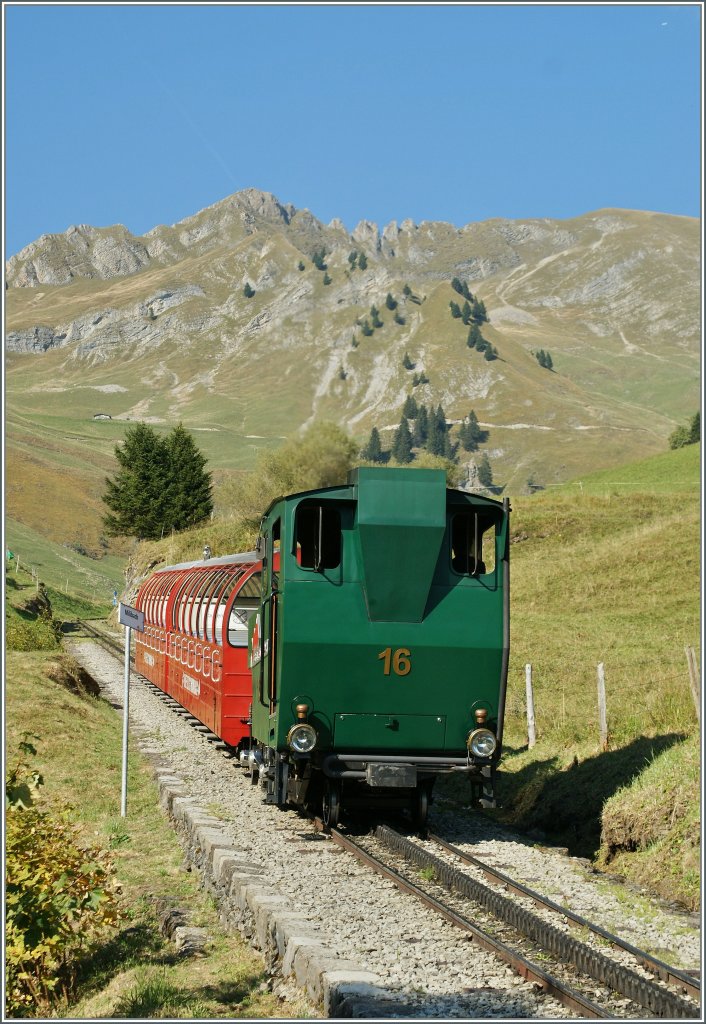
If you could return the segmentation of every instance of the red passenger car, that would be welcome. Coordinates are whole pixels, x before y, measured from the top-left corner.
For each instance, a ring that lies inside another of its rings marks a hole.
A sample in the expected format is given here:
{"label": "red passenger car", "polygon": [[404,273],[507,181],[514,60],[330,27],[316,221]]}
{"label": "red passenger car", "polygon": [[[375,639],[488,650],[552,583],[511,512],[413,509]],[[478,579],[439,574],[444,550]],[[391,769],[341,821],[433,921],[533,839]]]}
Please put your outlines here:
{"label": "red passenger car", "polygon": [[148,578],[138,593],[135,606],[145,614],[145,632],[136,634],[136,670],[171,696],[229,745],[236,747],[250,735],[249,719],[252,696],[251,674],[248,665],[248,621],[259,605],[262,563],[254,552],[164,567]]}

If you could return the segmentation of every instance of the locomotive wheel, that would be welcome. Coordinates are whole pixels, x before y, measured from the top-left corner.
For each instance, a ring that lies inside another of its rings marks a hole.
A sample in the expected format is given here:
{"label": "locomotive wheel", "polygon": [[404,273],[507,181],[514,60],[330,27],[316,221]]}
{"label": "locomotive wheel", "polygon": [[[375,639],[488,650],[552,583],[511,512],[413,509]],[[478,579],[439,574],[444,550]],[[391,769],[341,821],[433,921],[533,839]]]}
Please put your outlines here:
{"label": "locomotive wheel", "polygon": [[325,779],[322,806],[322,818],[324,825],[327,829],[335,828],[338,824],[340,814],[341,796],[341,784],[338,780]]}
{"label": "locomotive wheel", "polygon": [[428,782],[422,782],[417,787],[412,798],[412,817],[414,828],[420,832],[424,832],[426,828],[430,800],[431,786]]}

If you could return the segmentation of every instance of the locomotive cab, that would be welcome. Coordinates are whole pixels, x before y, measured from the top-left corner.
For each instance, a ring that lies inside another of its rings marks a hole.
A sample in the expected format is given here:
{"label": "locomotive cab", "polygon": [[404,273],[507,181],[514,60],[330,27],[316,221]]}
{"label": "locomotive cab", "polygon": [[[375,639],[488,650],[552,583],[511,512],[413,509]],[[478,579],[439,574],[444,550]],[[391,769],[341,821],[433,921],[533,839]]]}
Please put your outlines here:
{"label": "locomotive cab", "polygon": [[297,494],[276,500],[263,517],[258,552],[262,558],[262,587],[257,612],[250,621],[249,662],[252,673],[252,765],[266,788],[268,802],[322,808],[327,824],[335,825],[341,805],[384,803],[409,806],[418,825],[423,825],[434,779],[439,773],[458,772],[467,776],[479,800],[492,804],[495,767],[500,755],[509,645],[508,544],[509,504],[447,488],[443,471],[361,468],[351,474],[348,485]]}

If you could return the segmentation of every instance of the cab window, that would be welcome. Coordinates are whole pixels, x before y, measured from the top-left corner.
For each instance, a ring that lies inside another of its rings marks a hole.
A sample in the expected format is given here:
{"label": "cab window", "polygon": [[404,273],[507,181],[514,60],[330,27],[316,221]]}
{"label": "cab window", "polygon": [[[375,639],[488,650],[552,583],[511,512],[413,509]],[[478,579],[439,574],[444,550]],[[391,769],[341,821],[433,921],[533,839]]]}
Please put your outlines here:
{"label": "cab window", "polygon": [[297,563],[301,568],[317,571],[336,568],[341,564],[341,518],[339,509],[319,503],[301,503],[298,508],[296,514],[294,536],[294,552]]}
{"label": "cab window", "polygon": [[495,568],[496,532],[496,522],[470,510],[453,515],[451,522],[451,568],[460,575],[477,576],[493,572]]}

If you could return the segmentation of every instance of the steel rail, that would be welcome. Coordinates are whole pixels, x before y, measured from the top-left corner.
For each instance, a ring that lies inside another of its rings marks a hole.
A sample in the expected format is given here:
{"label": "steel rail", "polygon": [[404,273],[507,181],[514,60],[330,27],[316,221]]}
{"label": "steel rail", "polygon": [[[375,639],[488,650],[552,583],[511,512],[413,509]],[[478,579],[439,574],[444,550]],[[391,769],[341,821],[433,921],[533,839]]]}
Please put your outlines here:
{"label": "steel rail", "polygon": [[613,961],[558,929],[412,842],[383,824],[376,829],[375,837],[396,852],[418,866],[433,868],[438,882],[477,903],[490,913],[550,952],[559,959],[573,964],[581,972],[652,1012],[656,1016],[671,1019],[700,1018],[698,1007]]}
{"label": "steel rail", "polygon": [[578,925],[587,929],[613,945],[627,952],[666,983],[678,988],[698,1000],[701,990],[700,979],[686,973],[664,962],[566,908],[521,883],[481,860],[459,849],[433,833],[428,833],[427,838],[458,858],[478,868],[489,880],[498,882],[511,891],[533,900],[536,905],[558,913]]}
{"label": "steel rail", "polygon": [[[338,830],[333,828],[328,831],[331,840],[381,876],[391,881],[402,891],[413,896],[446,920],[470,934],[477,944],[506,963],[523,978],[540,986],[544,991],[558,999],[562,1004],[591,1019],[610,1019],[613,1015],[518,953],[417,886],[413,882],[366,851]],[[312,817],[315,827],[320,831],[327,831],[321,819]]]}

